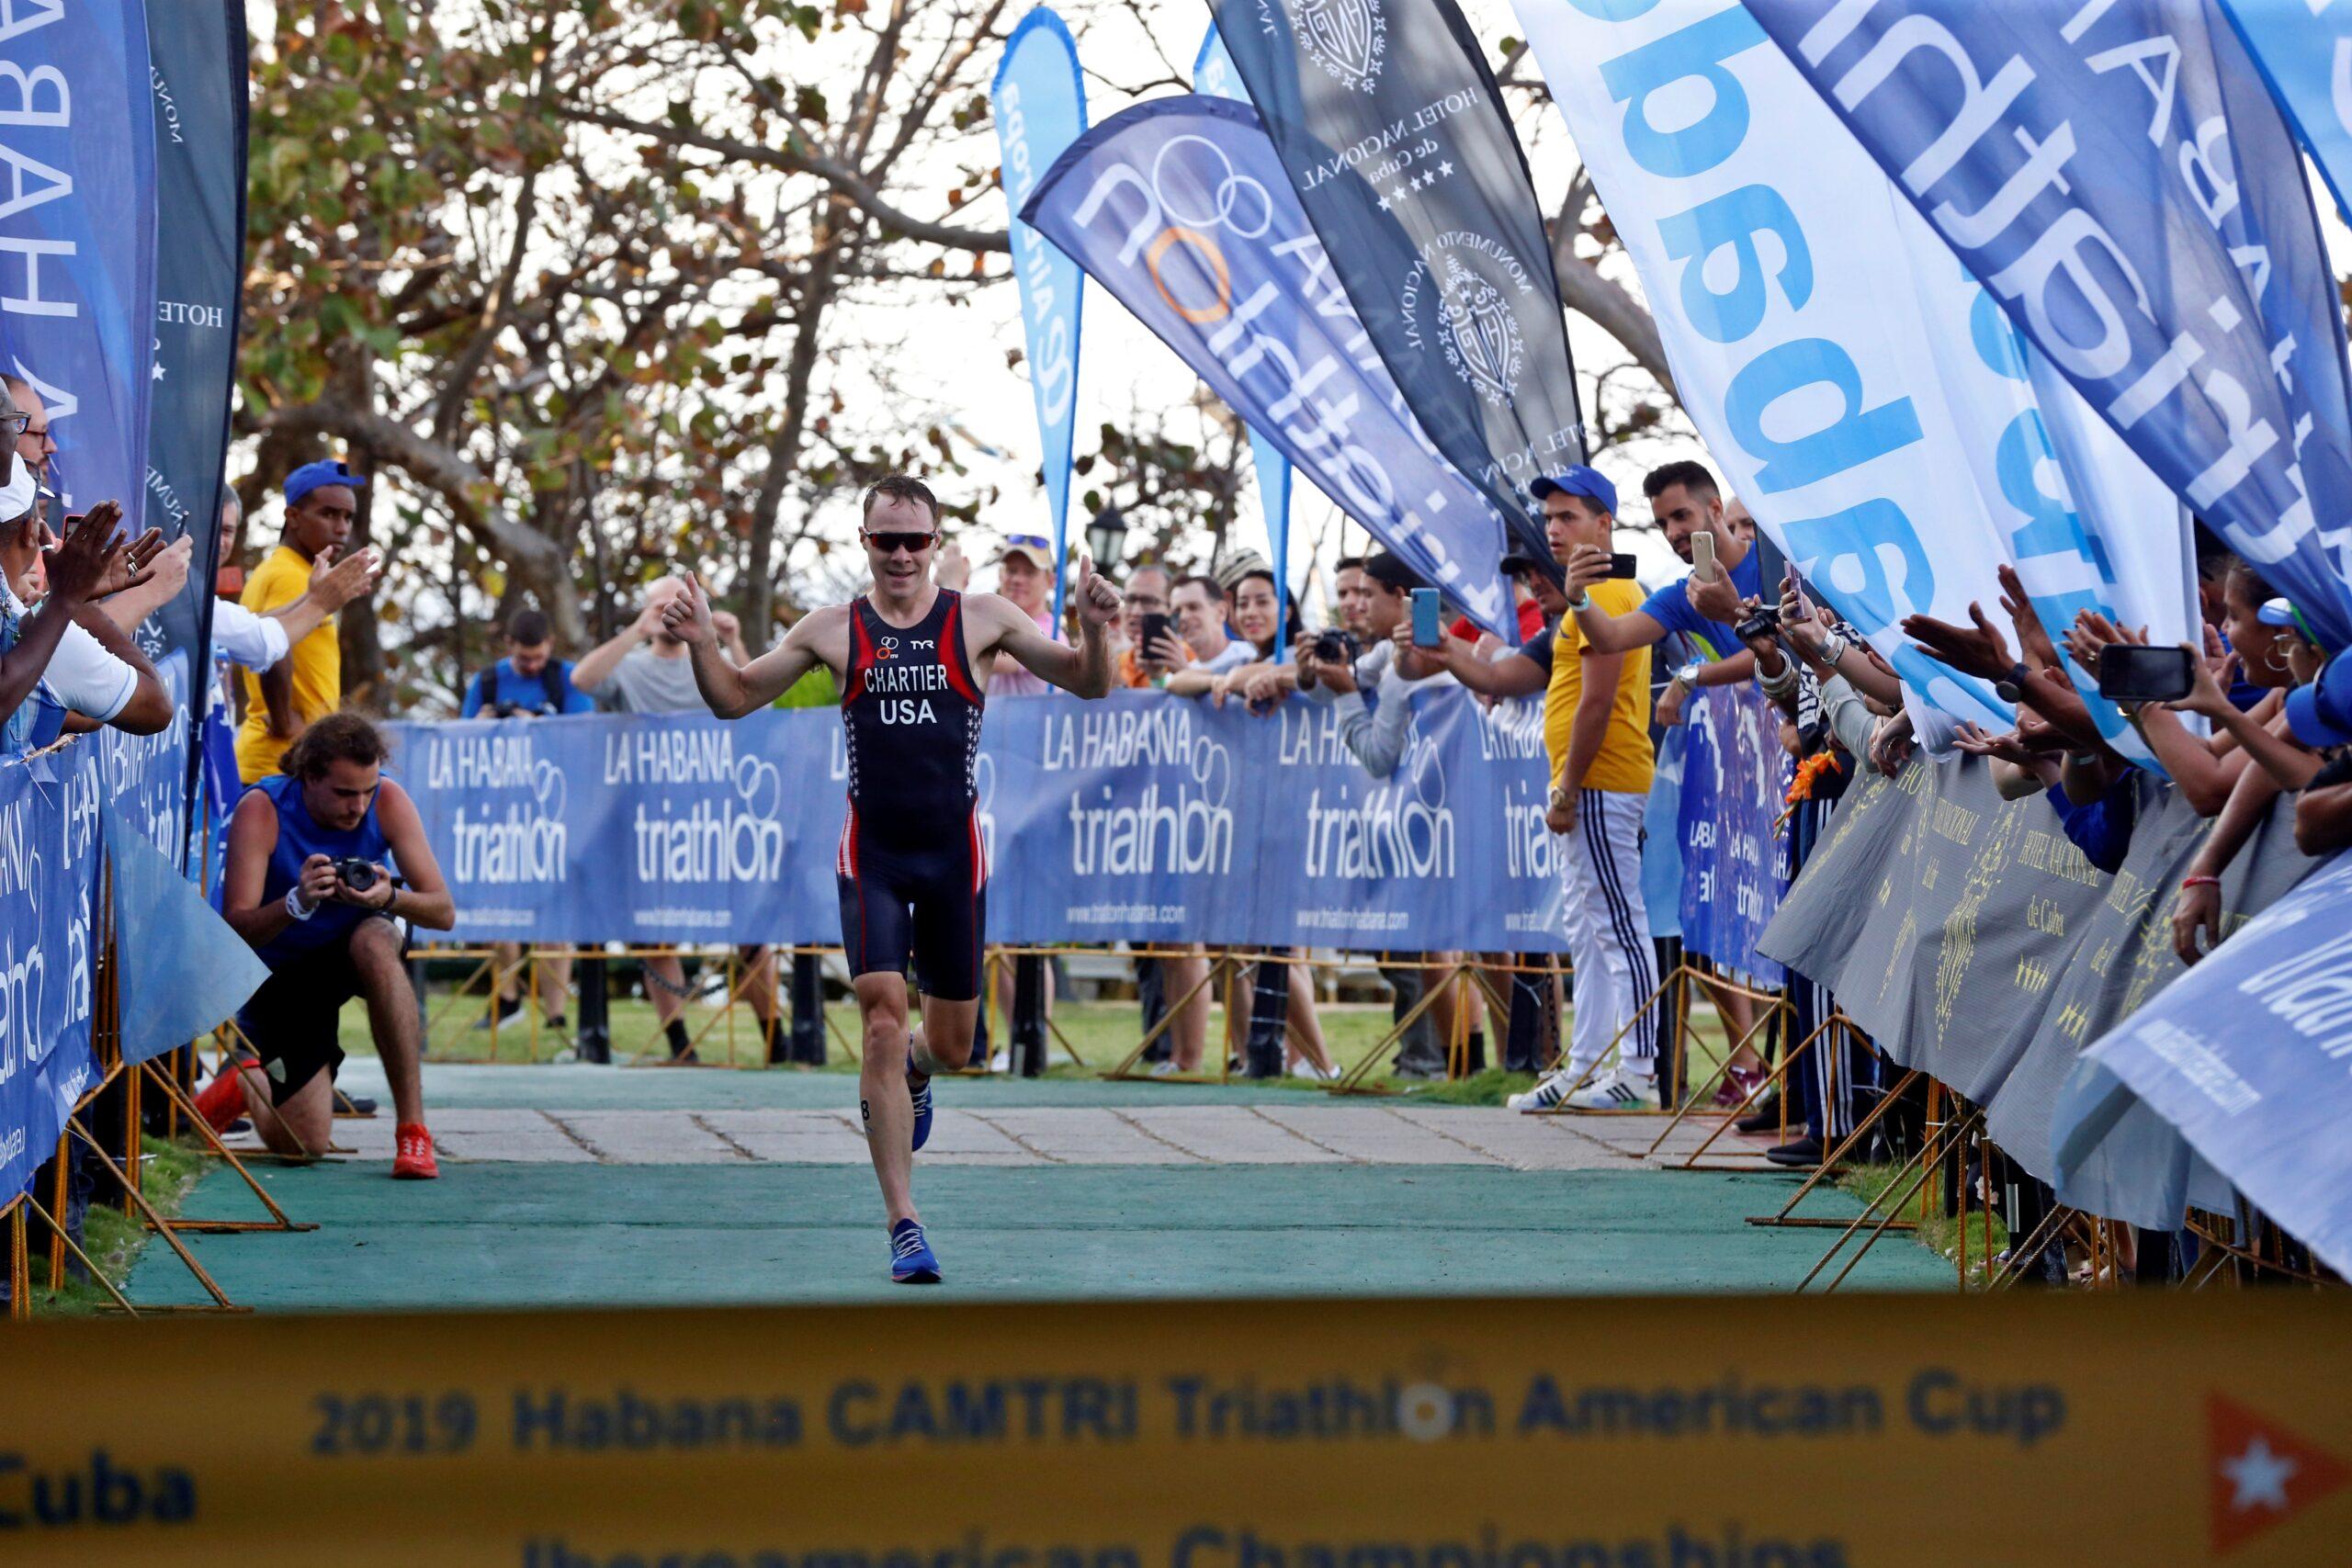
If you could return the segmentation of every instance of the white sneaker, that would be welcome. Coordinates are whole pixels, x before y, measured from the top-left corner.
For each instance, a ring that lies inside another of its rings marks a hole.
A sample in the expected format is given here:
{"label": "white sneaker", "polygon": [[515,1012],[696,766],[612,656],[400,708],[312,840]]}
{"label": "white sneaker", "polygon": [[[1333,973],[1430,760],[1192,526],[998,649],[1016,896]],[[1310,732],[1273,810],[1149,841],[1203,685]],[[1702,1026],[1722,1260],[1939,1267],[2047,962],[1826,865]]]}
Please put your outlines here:
{"label": "white sneaker", "polygon": [[1621,1067],[1601,1076],[1566,1100],[1568,1109],[1579,1111],[1656,1111],[1660,1107],[1655,1073],[1640,1074]]}
{"label": "white sneaker", "polygon": [[1540,1081],[1532,1089],[1507,1097],[1506,1106],[1510,1110],[1531,1113],[1552,1111],[1562,1104],[1569,1086],[1579,1075],[1576,1069],[1562,1067]]}
{"label": "white sneaker", "polygon": [[1012,1070],[1012,1051],[1008,1046],[1000,1048],[994,1052],[989,1060],[990,1071],[998,1073],[1007,1073]]}
{"label": "white sneaker", "polygon": [[1153,1077],[1166,1077],[1173,1076],[1179,1071],[1177,1065],[1171,1060],[1162,1060],[1152,1065],[1148,1075]]}

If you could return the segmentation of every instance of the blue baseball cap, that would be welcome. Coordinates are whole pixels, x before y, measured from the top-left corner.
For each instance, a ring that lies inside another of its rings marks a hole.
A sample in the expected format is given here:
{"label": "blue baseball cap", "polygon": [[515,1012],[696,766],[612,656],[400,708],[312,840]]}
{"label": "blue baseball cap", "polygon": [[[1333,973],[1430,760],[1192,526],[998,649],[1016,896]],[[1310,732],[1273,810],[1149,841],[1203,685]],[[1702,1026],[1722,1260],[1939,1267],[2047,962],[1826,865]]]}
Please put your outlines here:
{"label": "blue baseball cap", "polygon": [[2337,653],[2313,682],[2290,690],[2285,698],[2285,711],[2293,735],[2305,745],[2317,749],[2352,745],[2352,668],[2347,668],[2347,660],[2352,660],[2352,649]]}
{"label": "blue baseball cap", "polygon": [[1529,486],[1531,495],[1539,502],[1555,492],[1581,495],[1598,502],[1604,510],[1613,514],[1617,508],[1617,494],[1614,487],[1605,477],[1590,467],[1579,465],[1569,468],[1556,475],[1539,477]]}
{"label": "blue baseball cap", "polygon": [[328,459],[303,465],[288,475],[284,484],[284,493],[288,506],[298,504],[316,490],[334,486],[341,486],[356,490],[368,482],[364,477],[352,473],[342,459]]}

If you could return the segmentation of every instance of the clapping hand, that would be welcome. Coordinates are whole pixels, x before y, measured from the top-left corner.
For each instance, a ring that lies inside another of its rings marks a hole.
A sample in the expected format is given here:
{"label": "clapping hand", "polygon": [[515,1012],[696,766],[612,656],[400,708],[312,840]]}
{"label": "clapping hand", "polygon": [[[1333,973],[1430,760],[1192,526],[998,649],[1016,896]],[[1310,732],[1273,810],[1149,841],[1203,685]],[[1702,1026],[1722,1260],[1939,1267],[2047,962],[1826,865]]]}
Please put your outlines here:
{"label": "clapping hand", "polygon": [[1903,633],[1938,660],[1961,672],[1994,682],[2008,680],[2014,662],[2005,636],[1988,620],[1978,603],[1972,602],[1969,607],[1973,626],[1962,626],[1922,615],[1908,615],[1902,623]]}
{"label": "clapping hand", "polygon": [[380,560],[373,547],[365,547],[339,560],[333,545],[322,549],[311,566],[308,592],[330,615],[366,594],[373,587],[380,570]]}
{"label": "clapping hand", "polygon": [[118,504],[104,501],[92,508],[77,525],[69,525],[62,540],[44,553],[44,568],[50,592],[66,604],[85,604],[144,581],[152,570],[131,569],[125,564],[136,544],[155,541],[148,555],[151,558],[161,547],[160,533],[153,530],[140,541],[117,545],[111,538],[120,515]]}
{"label": "clapping hand", "polygon": [[2003,760],[2020,766],[2030,766],[2037,754],[2025,744],[2018,731],[2013,730],[1996,735],[1972,722],[1959,721],[1955,727],[1954,748],[1969,755]]}

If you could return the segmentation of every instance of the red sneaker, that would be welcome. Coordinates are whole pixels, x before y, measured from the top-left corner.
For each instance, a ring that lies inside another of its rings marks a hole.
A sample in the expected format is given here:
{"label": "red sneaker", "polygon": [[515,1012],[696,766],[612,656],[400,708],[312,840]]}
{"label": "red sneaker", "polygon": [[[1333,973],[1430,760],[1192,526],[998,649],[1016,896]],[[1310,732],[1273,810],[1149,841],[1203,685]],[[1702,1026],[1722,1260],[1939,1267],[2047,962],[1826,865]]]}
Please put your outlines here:
{"label": "red sneaker", "polygon": [[1727,1071],[1723,1083],[1713,1098],[1714,1106],[1721,1109],[1735,1109],[1747,1102],[1748,1098],[1770,1076],[1762,1070],[1734,1066]]}
{"label": "red sneaker", "polygon": [[225,1133],[233,1122],[246,1112],[246,1104],[241,1083],[242,1074],[247,1064],[242,1061],[225,1062],[205,1088],[194,1097],[194,1106],[216,1134]]}
{"label": "red sneaker", "polygon": [[439,1173],[433,1141],[427,1129],[423,1123],[407,1123],[399,1125],[396,1132],[396,1152],[391,1172],[392,1178],[406,1179],[436,1179]]}

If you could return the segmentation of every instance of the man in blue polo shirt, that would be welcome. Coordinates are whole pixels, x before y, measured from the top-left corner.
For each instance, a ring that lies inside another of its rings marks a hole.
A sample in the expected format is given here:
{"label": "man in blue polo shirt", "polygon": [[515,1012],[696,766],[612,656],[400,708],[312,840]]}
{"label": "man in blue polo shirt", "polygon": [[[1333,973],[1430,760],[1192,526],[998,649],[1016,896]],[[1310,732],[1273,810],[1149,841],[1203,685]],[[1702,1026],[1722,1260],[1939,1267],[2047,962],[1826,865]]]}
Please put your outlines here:
{"label": "man in blue polo shirt", "polygon": [[[535,608],[523,608],[512,616],[507,630],[508,655],[478,675],[467,689],[461,706],[462,718],[541,716],[594,712],[595,704],[572,684],[572,662],[552,657],[550,625],[543,613]],[[551,1033],[567,1034],[572,959],[560,946],[540,955],[529,983]],[[523,945],[514,942],[493,942],[497,997],[494,1011],[475,1022],[474,1029],[494,1032],[522,1010],[525,971]]]}
{"label": "man in blue polo shirt", "polygon": [[1584,600],[1575,614],[1589,647],[1603,653],[1627,652],[1660,642],[1673,632],[1687,634],[1712,657],[1681,665],[1659,698],[1659,718],[1668,725],[1678,721],[1682,701],[1698,686],[1735,684],[1751,676],[1754,660],[1735,632],[1743,600],[1761,596],[1761,558],[1749,536],[1729,518],[1715,479],[1702,464],[1686,460],[1668,463],[1645,475],[1643,490],[1668,546],[1686,562],[1694,559],[1693,539],[1702,533],[1712,536],[1718,572],[1713,583],[1700,583],[1693,573],[1652,593],[1639,609],[1616,616],[1586,599],[1586,591],[1610,575],[1610,554],[1589,547],[1577,549],[1566,564],[1566,588],[1572,604]]}
{"label": "man in blue polo shirt", "polygon": [[541,716],[593,712],[594,704],[571,684],[571,662],[551,657],[551,631],[546,615],[535,608],[518,610],[508,625],[508,655],[477,676],[465,692],[461,717]]}

